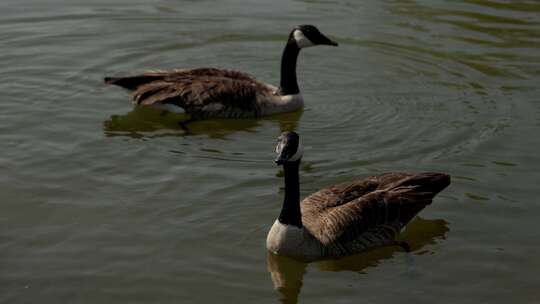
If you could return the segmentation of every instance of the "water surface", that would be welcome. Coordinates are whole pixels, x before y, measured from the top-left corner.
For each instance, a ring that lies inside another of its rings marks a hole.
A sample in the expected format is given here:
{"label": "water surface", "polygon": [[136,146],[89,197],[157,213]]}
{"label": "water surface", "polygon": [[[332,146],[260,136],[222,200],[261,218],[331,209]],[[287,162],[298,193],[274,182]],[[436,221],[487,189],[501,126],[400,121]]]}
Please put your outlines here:
{"label": "water surface", "polygon": [[[459,1],[292,1],[252,2],[243,0],[209,1],[128,1],[4,0],[0,5],[0,91],[0,259],[0,303],[256,303],[385,303],[389,302],[442,303],[536,303],[540,298],[538,272],[540,266],[537,222],[540,209],[538,198],[540,130],[540,4],[536,1],[463,0]],[[282,194],[282,173],[272,163],[275,139],[282,129],[301,132],[306,147],[301,173],[302,196],[332,184],[393,170],[440,171],[452,174],[453,184],[413,221],[402,237],[414,248],[410,255],[391,247],[337,260],[306,264],[266,254],[264,243],[267,231],[279,211]],[[286,37],[293,25],[312,23],[341,44],[338,48],[321,47],[302,50],[298,65],[299,82],[307,104],[304,111],[255,120],[230,121],[216,120],[193,123],[188,135],[178,125],[179,116],[131,106],[126,92],[102,84],[103,76],[157,69],[208,66],[242,70],[270,83],[279,84],[279,60]]]}

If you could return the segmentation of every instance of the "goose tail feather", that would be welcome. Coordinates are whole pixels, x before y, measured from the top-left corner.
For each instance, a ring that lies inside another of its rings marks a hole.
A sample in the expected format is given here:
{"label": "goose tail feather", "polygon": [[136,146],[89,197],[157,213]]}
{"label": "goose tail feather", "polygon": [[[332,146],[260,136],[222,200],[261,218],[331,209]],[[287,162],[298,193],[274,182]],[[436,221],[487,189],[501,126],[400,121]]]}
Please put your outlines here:
{"label": "goose tail feather", "polygon": [[104,80],[105,84],[116,85],[132,91],[136,89],[140,86],[151,81],[162,79],[164,77],[161,75],[144,75],[122,77],[105,77]]}
{"label": "goose tail feather", "polygon": [[430,200],[434,198],[437,194],[443,190],[450,184],[451,180],[450,175],[444,173],[428,172],[423,172],[415,175],[409,179],[405,181],[399,186],[413,186],[416,193],[421,193],[427,196]]}
{"label": "goose tail feather", "polygon": [[406,179],[389,189],[386,195],[386,199],[399,203],[395,206],[399,206],[400,222],[407,223],[418,213],[424,208],[432,203],[433,198],[450,184],[450,176],[443,173],[426,172],[424,173],[416,174]]}
{"label": "goose tail feather", "polygon": [[105,84],[114,85],[115,85],[131,90],[135,89],[138,86],[134,84],[133,78],[135,77],[105,77],[104,80]]}

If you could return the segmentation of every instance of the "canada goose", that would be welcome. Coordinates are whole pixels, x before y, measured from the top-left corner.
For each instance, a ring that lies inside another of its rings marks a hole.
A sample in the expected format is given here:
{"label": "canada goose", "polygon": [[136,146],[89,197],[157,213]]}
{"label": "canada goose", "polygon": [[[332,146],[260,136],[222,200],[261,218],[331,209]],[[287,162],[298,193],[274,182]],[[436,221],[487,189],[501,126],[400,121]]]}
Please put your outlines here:
{"label": "canada goose", "polygon": [[408,251],[407,243],[396,243],[395,238],[402,228],[420,211],[431,202],[434,196],[450,184],[450,176],[442,173],[409,173],[393,172],[332,186],[318,191],[300,201],[299,182],[299,165],[304,152],[297,133],[285,132],[278,138],[276,163],[283,166],[285,181],[285,196],[280,215],[271,228],[267,237],[267,249],[276,254],[311,260],[344,256],[360,252],[370,248],[387,245],[399,245]]}
{"label": "canada goose", "polygon": [[338,44],[325,36],[313,25],[301,25],[296,27],[291,31],[282,55],[280,88],[258,81],[250,75],[236,71],[211,68],[181,69],[169,71],[148,72],[141,75],[128,77],[105,77],[105,83],[117,85],[132,91],[131,95],[135,104],[152,106],[176,112],[184,111],[194,119],[215,117],[228,118],[256,117],[278,113],[294,111],[303,107],[303,100],[298,87],[296,75],[296,64],[298,55],[301,49],[317,45],[328,45],[337,46]]}
{"label": "canada goose", "polygon": [[[303,283],[313,275],[313,271],[306,272],[308,266],[316,268],[321,271],[327,271],[334,272],[341,271],[366,272],[370,267],[375,267],[384,261],[392,258],[399,248],[387,246],[375,250],[371,250],[362,254],[361,258],[354,256],[350,256],[338,259],[326,259],[318,261],[314,264],[286,256],[276,255],[268,252],[267,257],[267,269],[275,289],[280,297],[280,303],[298,303],[298,298],[301,292]],[[447,226],[447,222],[441,219],[429,220],[416,217],[411,221],[400,235],[400,239],[406,239],[411,244],[411,250],[420,250],[427,245],[437,243],[437,240],[444,238],[449,230]],[[429,250],[424,250],[424,252],[429,252]]]}

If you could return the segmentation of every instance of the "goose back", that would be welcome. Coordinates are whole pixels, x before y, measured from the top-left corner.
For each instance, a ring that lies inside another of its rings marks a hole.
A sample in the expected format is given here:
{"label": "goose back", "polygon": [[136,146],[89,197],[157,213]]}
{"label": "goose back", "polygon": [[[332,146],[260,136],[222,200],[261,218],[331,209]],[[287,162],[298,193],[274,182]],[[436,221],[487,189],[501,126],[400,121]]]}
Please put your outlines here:
{"label": "goose back", "polygon": [[321,190],[305,198],[301,203],[302,221],[305,229],[321,243],[321,256],[339,256],[355,253],[373,247],[386,245],[394,243],[395,238],[402,228],[419,212],[426,206],[431,203],[433,197],[450,183],[449,175],[437,173],[425,173],[417,174],[393,172],[377,176],[373,176],[366,179],[332,186]]}
{"label": "goose back", "polygon": [[260,82],[250,75],[236,71],[211,68],[200,68],[196,69],[188,69],[150,72],[135,76],[129,77],[109,78],[105,79],[106,83],[120,86],[132,91],[132,96],[134,103],[141,105],[157,106],[164,105],[172,105],[183,108],[185,112],[196,118],[217,117],[258,117],[261,113],[261,100],[265,96],[272,95],[275,88]]}

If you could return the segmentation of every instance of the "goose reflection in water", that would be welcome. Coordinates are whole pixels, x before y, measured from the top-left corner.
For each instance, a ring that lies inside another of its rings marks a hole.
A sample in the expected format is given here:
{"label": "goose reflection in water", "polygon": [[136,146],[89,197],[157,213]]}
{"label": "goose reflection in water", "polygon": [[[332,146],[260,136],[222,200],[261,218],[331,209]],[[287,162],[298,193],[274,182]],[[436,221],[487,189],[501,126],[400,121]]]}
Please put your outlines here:
{"label": "goose reflection in water", "polygon": [[[268,251],[267,258],[267,266],[275,289],[279,294],[282,303],[297,303],[298,299],[303,283],[303,278],[306,272],[306,268],[310,263],[298,261],[288,257],[278,256]],[[410,246],[411,250],[410,254],[422,255],[430,252],[430,250],[423,248],[427,245],[437,243],[438,240],[445,239],[446,235],[449,230],[447,222],[441,219],[432,220],[428,220],[417,217],[408,224],[403,232],[399,235],[399,240],[406,241]],[[353,271],[363,273],[367,268],[376,266],[385,260],[390,259],[398,252],[403,252],[403,249],[397,246],[388,246],[370,250],[359,254],[338,259],[317,261],[312,263],[321,270],[326,271]]]}
{"label": "goose reflection in water", "polygon": [[104,134],[109,137],[118,136],[124,136],[136,138],[149,137],[200,135],[206,135],[212,138],[223,138],[231,134],[241,131],[252,131],[258,127],[263,126],[268,123],[277,123],[281,131],[295,130],[304,111],[300,110],[295,112],[274,115],[257,119],[240,119],[234,120],[220,119],[193,121],[186,125],[181,124],[188,119],[185,114],[180,114],[164,111],[162,111],[147,107],[134,107],[132,111],[121,115],[113,115],[103,123]]}

